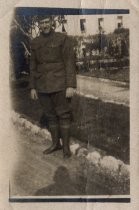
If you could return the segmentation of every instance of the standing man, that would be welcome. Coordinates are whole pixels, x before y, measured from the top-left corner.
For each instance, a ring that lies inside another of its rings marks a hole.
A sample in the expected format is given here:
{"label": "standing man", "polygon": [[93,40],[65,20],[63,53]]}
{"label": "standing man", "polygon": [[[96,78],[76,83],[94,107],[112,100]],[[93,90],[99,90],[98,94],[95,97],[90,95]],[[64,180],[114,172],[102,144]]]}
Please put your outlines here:
{"label": "standing man", "polygon": [[44,154],[49,154],[57,150],[61,149],[60,141],[60,137],[62,138],[63,146],[63,150],[64,158],[69,158],[71,155],[69,144],[71,118],[70,102],[76,87],[76,73],[75,58],[72,44],[68,36],[64,34],[56,32],[52,29],[52,16],[41,16],[39,20],[39,26],[41,31],[40,36],[34,39],[31,44],[30,76],[31,98],[34,100],[40,99],[39,100],[46,117],[48,121],[49,130],[51,134],[52,140],[52,146],[44,151]]}

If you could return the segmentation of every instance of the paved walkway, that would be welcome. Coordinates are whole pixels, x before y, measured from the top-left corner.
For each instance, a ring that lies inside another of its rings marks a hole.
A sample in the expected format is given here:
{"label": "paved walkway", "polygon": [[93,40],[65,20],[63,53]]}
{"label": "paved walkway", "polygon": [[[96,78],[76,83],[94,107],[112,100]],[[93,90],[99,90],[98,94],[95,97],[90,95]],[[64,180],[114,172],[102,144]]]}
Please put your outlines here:
{"label": "paved walkway", "polygon": [[129,88],[126,84],[126,83],[119,82],[103,79],[92,77],[90,77],[78,75],[77,78],[77,88],[78,92],[89,97],[95,98],[97,99],[101,99],[102,101],[109,102],[126,105],[127,106],[129,106]]}

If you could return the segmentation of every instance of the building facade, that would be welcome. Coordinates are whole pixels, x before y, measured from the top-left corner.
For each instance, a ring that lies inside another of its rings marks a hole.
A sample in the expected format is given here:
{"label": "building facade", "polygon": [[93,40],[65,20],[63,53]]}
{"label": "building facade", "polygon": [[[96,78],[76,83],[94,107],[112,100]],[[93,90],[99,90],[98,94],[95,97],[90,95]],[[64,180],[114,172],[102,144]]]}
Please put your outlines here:
{"label": "building facade", "polygon": [[66,32],[68,35],[83,36],[93,35],[99,33],[100,31],[106,33],[111,33],[117,28],[122,28],[120,27],[129,28],[129,22],[128,20],[129,16],[128,14],[126,15],[65,15],[64,18],[64,23],[60,25],[57,22],[56,25],[56,31],[62,32]]}

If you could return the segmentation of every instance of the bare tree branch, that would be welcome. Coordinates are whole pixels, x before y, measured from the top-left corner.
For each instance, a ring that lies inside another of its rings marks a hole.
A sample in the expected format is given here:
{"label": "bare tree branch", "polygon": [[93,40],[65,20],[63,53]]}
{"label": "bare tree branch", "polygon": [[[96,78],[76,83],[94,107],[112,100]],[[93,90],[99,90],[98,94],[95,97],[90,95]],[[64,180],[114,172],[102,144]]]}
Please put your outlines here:
{"label": "bare tree branch", "polygon": [[25,55],[26,55],[30,56],[31,54],[27,48],[24,42],[21,41],[21,43],[25,49]]}
{"label": "bare tree branch", "polygon": [[29,35],[29,33],[26,33],[19,23],[18,23],[16,19],[14,19],[15,24],[16,24],[23,33],[25,35],[29,38],[32,39],[32,37],[33,36]]}

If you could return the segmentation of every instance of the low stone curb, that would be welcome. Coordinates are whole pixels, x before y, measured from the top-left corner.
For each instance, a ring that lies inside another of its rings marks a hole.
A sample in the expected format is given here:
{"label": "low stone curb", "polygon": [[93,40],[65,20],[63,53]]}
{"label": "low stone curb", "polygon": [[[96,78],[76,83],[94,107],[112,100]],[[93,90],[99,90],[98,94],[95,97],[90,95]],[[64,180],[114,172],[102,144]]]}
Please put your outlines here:
{"label": "low stone curb", "polygon": [[[129,180],[130,176],[130,170],[129,165],[125,164],[123,161],[119,160],[112,156],[105,156],[101,155],[98,151],[88,152],[90,151],[86,148],[81,146],[80,143],[72,142],[71,146],[70,147],[72,154],[75,155],[80,158],[84,158],[89,167],[92,165],[92,167],[96,168],[98,172],[99,171],[103,173],[103,174],[108,176],[117,180]],[[45,143],[45,141],[46,139],[51,140],[51,136],[47,129],[42,129],[38,126],[32,123],[25,118],[19,114],[13,111],[11,117],[13,124],[17,126],[19,130],[23,130],[24,129],[29,131],[34,135],[40,136]]]}

